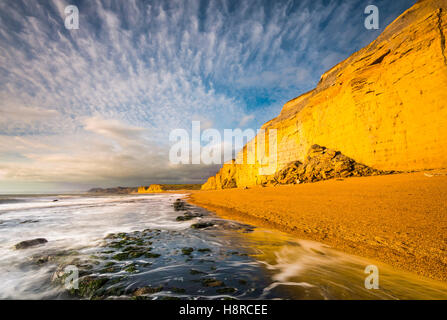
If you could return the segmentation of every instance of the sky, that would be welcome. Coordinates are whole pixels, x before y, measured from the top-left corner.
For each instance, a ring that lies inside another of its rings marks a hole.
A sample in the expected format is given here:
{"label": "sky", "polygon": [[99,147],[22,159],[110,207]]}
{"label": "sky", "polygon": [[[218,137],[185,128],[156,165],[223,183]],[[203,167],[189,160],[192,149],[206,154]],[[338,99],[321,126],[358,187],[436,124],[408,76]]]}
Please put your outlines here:
{"label": "sky", "polygon": [[[303,0],[290,1],[224,0],[208,1],[166,0],[154,1],[132,0],[39,1],[3,0],[0,4],[0,193],[37,193],[85,191],[92,187],[135,186],[156,183],[202,183],[219,169],[220,165],[189,164],[175,165],[169,162],[168,153],[170,148],[169,133],[175,129],[191,130],[191,121],[200,121],[202,129],[258,129],[265,122],[277,116],[285,102],[315,87],[322,73],[372,41],[399,15],[414,4],[414,0],[351,1]],[[368,30],[364,27],[365,7],[374,3],[379,9],[379,30]],[[66,29],[64,8],[74,4],[79,10],[79,29]]]}

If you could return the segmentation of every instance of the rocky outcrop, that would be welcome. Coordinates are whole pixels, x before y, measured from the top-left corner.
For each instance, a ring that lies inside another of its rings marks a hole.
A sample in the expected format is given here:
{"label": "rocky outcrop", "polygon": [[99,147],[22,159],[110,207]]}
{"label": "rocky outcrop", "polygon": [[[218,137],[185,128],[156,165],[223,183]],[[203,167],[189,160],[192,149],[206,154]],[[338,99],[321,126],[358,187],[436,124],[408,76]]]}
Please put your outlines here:
{"label": "rocky outcrop", "polygon": [[17,250],[21,249],[25,249],[42,244],[49,242],[46,239],[42,238],[37,238],[35,239],[23,241],[15,245],[14,248]]}
{"label": "rocky outcrop", "polygon": [[105,194],[129,194],[137,191],[137,188],[127,187],[116,187],[114,188],[93,188],[88,191],[88,193]]}
{"label": "rocky outcrop", "polygon": [[157,185],[152,185],[148,187],[143,186],[137,187],[125,187],[103,188],[93,188],[88,191],[88,193],[103,194],[124,194],[160,192],[160,189],[161,187],[162,191],[173,190],[199,190],[201,186],[200,184],[161,184]]}
{"label": "rocky outcrop", "polygon": [[165,191],[165,190],[161,185],[155,184],[153,184],[148,187],[142,186],[138,187],[138,189],[137,193],[160,193]]}
{"label": "rocky outcrop", "polygon": [[390,174],[394,171],[384,171],[375,169],[359,163],[337,151],[333,150],[317,145],[313,145],[310,149],[304,162],[296,161],[291,163],[274,175],[272,179],[267,182],[270,184],[295,184],[320,181],[335,178],[344,178],[358,176],[366,176]]}
{"label": "rocky outcrop", "polygon": [[[342,178],[390,174],[396,171],[378,170],[357,162],[355,160],[344,155],[340,152],[315,144],[308,151],[304,161],[292,161],[280,170],[271,175],[264,176],[260,184],[265,185],[292,184],[296,184],[320,181],[336,178]],[[233,163],[224,165],[223,169],[214,177],[210,178],[207,183],[203,185],[203,190],[233,188],[237,186],[236,183],[238,170],[236,164]]]}
{"label": "rocky outcrop", "polygon": [[238,186],[236,180],[236,175],[238,172],[242,172],[242,170],[238,169],[236,165],[234,159],[230,162],[225,164],[215,176],[210,177],[206,183],[202,186],[201,190],[210,190],[219,189],[234,188]]}
{"label": "rocky outcrop", "polygon": [[[292,162],[304,163],[309,149],[314,144],[341,151],[345,155],[369,167],[381,170],[392,170],[405,171],[442,168],[447,167],[447,151],[444,146],[447,142],[447,68],[445,50],[445,37],[447,30],[447,0],[427,0],[418,2],[400,16],[373,42],[323,74],[316,88],[286,103],[277,117],[262,126],[266,133],[276,129],[276,140],[264,142],[259,136],[247,144],[234,160],[225,164],[216,176],[209,179],[202,189],[215,189],[251,186],[268,182],[275,173],[284,169]],[[267,150],[273,142],[277,146],[275,154],[267,153],[263,157],[253,153],[259,149]],[[265,160],[272,162],[275,157],[277,163],[264,171]],[[251,164],[245,164],[250,157],[256,160]]]}

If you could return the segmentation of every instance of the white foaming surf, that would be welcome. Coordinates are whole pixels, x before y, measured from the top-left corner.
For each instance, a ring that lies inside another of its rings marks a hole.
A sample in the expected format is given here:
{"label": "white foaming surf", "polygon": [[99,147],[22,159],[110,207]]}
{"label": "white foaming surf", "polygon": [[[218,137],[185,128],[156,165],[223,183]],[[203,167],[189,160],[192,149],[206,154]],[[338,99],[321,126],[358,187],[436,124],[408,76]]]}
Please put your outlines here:
{"label": "white foaming surf", "polygon": [[[49,276],[50,267],[31,268],[25,265],[32,257],[45,252],[80,248],[94,245],[109,233],[120,232],[129,232],[148,228],[153,229],[180,230],[189,228],[191,222],[176,222],[172,212],[172,201],[182,196],[175,194],[155,195],[91,196],[29,196],[19,197],[10,196],[0,204],[0,273],[0,299],[9,298],[32,299],[44,298],[51,295],[53,289],[49,285],[46,289],[41,286]],[[36,238],[45,238],[49,242],[41,245],[23,250],[15,250],[14,245],[22,241]]]}

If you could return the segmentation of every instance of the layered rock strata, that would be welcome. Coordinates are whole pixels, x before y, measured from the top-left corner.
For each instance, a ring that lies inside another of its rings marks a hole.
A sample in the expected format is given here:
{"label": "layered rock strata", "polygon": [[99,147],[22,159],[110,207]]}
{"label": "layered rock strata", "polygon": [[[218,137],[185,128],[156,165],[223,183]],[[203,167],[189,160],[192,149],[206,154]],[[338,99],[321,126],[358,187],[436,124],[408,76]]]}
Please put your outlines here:
{"label": "layered rock strata", "polygon": [[[244,147],[233,161],[226,163],[218,173],[204,184],[202,189],[217,189],[249,186],[266,183],[278,172],[284,169],[292,162],[304,162],[311,146],[317,144],[335,150],[339,150],[348,157],[376,170],[391,170],[406,171],[443,168],[447,167],[447,72],[447,61],[445,49],[445,37],[447,30],[447,0],[426,0],[418,2],[390,24],[376,40],[323,74],[316,88],[286,103],[277,117],[263,125],[268,137],[271,130],[275,132],[274,140],[262,139],[258,136]],[[269,150],[272,143],[276,145],[274,153],[267,151],[260,157],[258,150]],[[275,161],[275,165],[265,168],[265,163]],[[249,158],[256,159],[251,163],[246,163]]]}

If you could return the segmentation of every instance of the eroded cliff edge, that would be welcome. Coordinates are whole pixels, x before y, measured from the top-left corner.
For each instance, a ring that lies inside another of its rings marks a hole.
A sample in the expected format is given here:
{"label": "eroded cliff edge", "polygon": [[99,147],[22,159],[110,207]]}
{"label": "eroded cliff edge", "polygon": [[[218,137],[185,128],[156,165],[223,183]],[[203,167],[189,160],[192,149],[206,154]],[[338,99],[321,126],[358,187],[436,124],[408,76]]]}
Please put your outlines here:
{"label": "eroded cliff edge", "polygon": [[[258,148],[269,149],[259,137],[248,143],[232,162],[225,164],[216,176],[209,178],[201,189],[217,189],[250,186],[270,181],[274,174],[296,161],[304,162],[309,149],[315,144],[339,151],[358,162],[375,169],[404,171],[443,168],[447,167],[447,63],[445,48],[445,36],[447,32],[447,0],[424,0],[417,3],[401,15],[372,43],[338,64],[322,75],[320,81],[315,89],[287,102],[277,117],[263,125],[268,137],[269,130],[276,129],[277,161],[274,169],[260,170],[263,159],[256,158],[255,152]],[[255,164],[243,164],[248,157],[255,157]],[[272,158],[272,154],[268,154],[267,158]]]}

